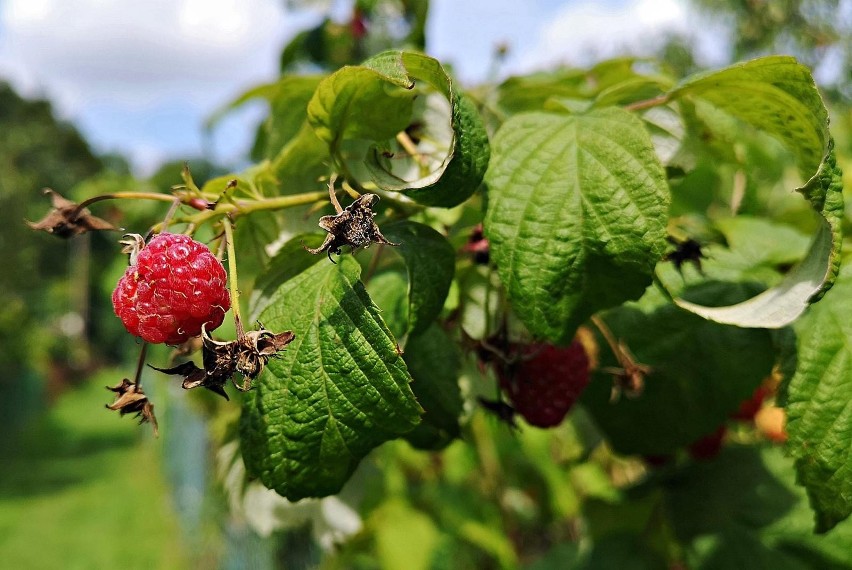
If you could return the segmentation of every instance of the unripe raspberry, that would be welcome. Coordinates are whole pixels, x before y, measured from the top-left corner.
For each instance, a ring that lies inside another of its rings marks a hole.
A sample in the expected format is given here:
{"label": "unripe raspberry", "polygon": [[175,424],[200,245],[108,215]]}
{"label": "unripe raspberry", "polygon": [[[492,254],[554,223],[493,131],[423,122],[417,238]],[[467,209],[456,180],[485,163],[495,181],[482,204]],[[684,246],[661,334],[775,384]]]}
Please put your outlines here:
{"label": "unripe raspberry", "polygon": [[784,409],[776,406],[769,406],[760,410],[755,416],[755,425],[758,431],[771,441],[778,443],[783,443],[787,441],[786,422],[786,413]]}
{"label": "unripe raspberry", "polygon": [[220,326],[230,305],[230,298],[226,285],[226,273],[221,263],[206,246],[185,235],[162,233],[156,236],[137,253],[135,263],[128,267],[112,295],[114,310],[130,333],[150,343],[176,345],[201,334],[202,324],[209,331]]}
{"label": "unripe raspberry", "polygon": [[589,382],[589,361],[583,346],[576,341],[566,348],[540,344],[516,347],[518,362],[498,370],[501,387],[508,396],[515,410],[531,425],[546,428],[560,424]]}

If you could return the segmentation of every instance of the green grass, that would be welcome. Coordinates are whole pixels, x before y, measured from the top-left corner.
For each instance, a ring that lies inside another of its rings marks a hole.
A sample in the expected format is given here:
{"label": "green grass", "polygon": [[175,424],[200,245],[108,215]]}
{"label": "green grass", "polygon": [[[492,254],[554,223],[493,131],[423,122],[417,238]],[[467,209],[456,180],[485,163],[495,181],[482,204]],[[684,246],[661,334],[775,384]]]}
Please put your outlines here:
{"label": "green grass", "polygon": [[95,377],[83,387],[65,394],[49,412],[22,431],[11,444],[0,444],[0,559],[4,568],[26,569],[180,569],[188,566],[176,517],[171,509],[167,486],[163,478],[157,440],[153,438],[150,426],[137,426],[134,420],[106,410],[103,405],[113,399],[103,385],[117,383],[121,376],[105,372]]}

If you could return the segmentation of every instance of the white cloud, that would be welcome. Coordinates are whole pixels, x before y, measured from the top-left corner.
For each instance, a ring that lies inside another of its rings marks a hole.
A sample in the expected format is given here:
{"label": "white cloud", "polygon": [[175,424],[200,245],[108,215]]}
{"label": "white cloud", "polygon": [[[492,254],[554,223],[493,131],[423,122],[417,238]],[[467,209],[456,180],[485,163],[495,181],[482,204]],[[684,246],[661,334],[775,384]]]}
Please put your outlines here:
{"label": "white cloud", "polygon": [[688,9],[685,2],[676,0],[628,0],[618,3],[587,1],[568,3],[542,26],[536,42],[526,49],[512,67],[515,73],[562,64],[584,65],[621,54],[652,55],[669,33],[690,36],[697,45],[699,58],[709,61],[724,61],[726,55],[721,52],[723,42],[718,41],[719,35],[725,30],[700,28],[695,14]]}
{"label": "white cloud", "polygon": [[[98,149],[127,153],[148,170],[162,157],[183,158],[201,153],[201,124],[212,111],[253,84],[271,80],[277,75],[278,57],[286,39],[318,21],[317,12],[289,12],[279,0],[0,0],[0,77],[8,77],[24,94],[50,97],[63,117],[74,120]],[[511,48],[505,71],[519,73],[560,63],[582,64],[617,54],[621,48],[644,51],[667,29],[691,33],[696,27],[686,9],[677,0],[582,0],[578,2],[495,0],[432,0],[429,27],[429,50],[445,62],[453,62],[462,78],[473,82],[485,80],[496,42],[508,41]],[[218,156],[231,158],[247,148],[256,112],[222,126],[214,140]]]}
{"label": "white cloud", "polygon": [[[148,171],[160,158],[180,158],[202,153],[202,123],[208,115],[248,87],[277,78],[278,58],[285,40],[317,18],[315,13],[294,14],[285,10],[279,0],[1,0],[0,5],[0,77],[8,78],[24,95],[49,97],[62,117],[75,121],[100,151],[117,151],[127,154],[142,171]],[[242,125],[230,124],[229,138],[216,137],[218,155],[230,158],[246,149],[254,125],[245,120]]]}
{"label": "white cloud", "polygon": [[121,0],[6,0],[0,9],[4,30],[0,51],[0,72],[11,74],[26,89],[42,89],[72,116],[83,106],[102,100],[144,106],[161,99],[176,97],[205,104],[234,92],[235,86],[272,75],[281,41],[284,13],[274,0],[147,0],[140,2]]}

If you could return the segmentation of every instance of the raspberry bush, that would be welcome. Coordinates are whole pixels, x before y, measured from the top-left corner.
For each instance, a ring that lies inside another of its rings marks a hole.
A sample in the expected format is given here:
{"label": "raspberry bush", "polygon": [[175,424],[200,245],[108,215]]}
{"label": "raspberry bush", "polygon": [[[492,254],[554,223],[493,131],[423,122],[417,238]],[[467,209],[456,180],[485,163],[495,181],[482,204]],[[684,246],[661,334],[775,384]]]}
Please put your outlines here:
{"label": "raspberry bush", "polygon": [[[141,361],[182,380],[184,389],[201,387],[239,402],[209,404],[231,510],[262,529],[285,527],[300,518],[291,502],[320,497],[315,516],[351,501],[364,524],[361,537],[336,550],[340,566],[357,566],[367,551],[392,568],[394,545],[418,538],[411,567],[563,567],[567,561],[613,568],[637,561],[649,567],[737,567],[740,553],[754,550],[767,561],[791,555],[807,567],[852,565],[845,541],[852,540],[852,462],[849,455],[851,273],[841,268],[844,217],[841,173],[825,105],[808,69],[790,56],[770,56],[687,77],[674,77],[663,67],[627,59],[463,89],[440,61],[415,51],[392,50],[316,75],[283,74],[278,82],[251,90],[232,105],[263,98],[271,109],[256,142],[254,167],[197,185],[187,168],[171,193],[117,192],[74,203],[53,195],[54,211],[32,226],[65,237],[114,227],[88,210],[102,200],[154,200],[173,206],[151,229],[155,237],[139,248],[113,294],[114,310],[132,336],[143,339]],[[116,382],[111,408],[156,424],[152,403],[142,390],[142,366],[134,379]],[[353,42],[373,32],[368,16],[359,11]],[[183,345],[176,361],[146,344]],[[151,373],[147,382],[168,382],[166,376]],[[220,328],[230,308],[234,325]]]}

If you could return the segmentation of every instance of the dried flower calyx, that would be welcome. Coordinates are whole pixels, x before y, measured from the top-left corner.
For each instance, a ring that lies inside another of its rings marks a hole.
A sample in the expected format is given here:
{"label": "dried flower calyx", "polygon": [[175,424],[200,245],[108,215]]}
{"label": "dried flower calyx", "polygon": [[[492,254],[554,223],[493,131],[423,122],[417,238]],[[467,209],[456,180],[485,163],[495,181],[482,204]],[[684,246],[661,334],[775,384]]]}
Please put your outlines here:
{"label": "dried flower calyx", "polygon": [[201,386],[222,396],[227,400],[228,396],[224,389],[226,382],[238,372],[244,376],[243,384],[233,383],[239,391],[248,391],[251,387],[251,381],[260,374],[270,358],[278,356],[295,337],[291,330],[276,334],[269,331],[259,324],[259,330],[240,334],[237,340],[228,342],[215,341],[208,334],[206,330],[202,331],[202,369],[192,362],[186,362],[170,368],[150,367],[167,374],[184,376],[183,389],[191,389]]}
{"label": "dried flower calyx", "polygon": [[106,230],[114,230],[118,229],[107,221],[92,215],[87,208],[83,208],[50,189],[45,189],[44,193],[51,197],[53,209],[42,219],[37,222],[26,221],[32,229],[44,231],[62,238],[70,238],[89,231]]}
{"label": "dried flower calyx", "polygon": [[111,404],[105,405],[109,410],[119,411],[121,416],[130,413],[135,413],[140,423],[151,422],[155,436],[158,435],[158,424],[154,412],[154,407],[151,403],[146,395],[138,384],[125,378],[120,383],[113,387],[107,386],[106,388],[111,391],[116,393],[116,400]]}
{"label": "dried flower calyx", "polygon": [[701,260],[705,258],[700,242],[692,238],[688,238],[682,241],[677,239],[672,236],[668,236],[666,241],[675,246],[675,250],[668,253],[663,257],[664,261],[672,261],[678,272],[682,272],[683,266],[687,263],[692,263],[699,272],[703,273]]}
{"label": "dried flower calyx", "polygon": [[341,255],[341,247],[350,246],[353,251],[362,247],[366,248],[372,243],[377,243],[395,246],[400,244],[391,242],[384,237],[374,220],[376,214],[372,210],[372,206],[379,200],[379,196],[372,194],[363,194],[343,210],[336,197],[334,189],[334,177],[329,181],[329,193],[332,204],[335,208],[336,214],[321,217],[318,225],[329,233],[319,248],[304,248],[314,255],[326,252],[330,261],[334,262],[331,257],[331,253]]}

